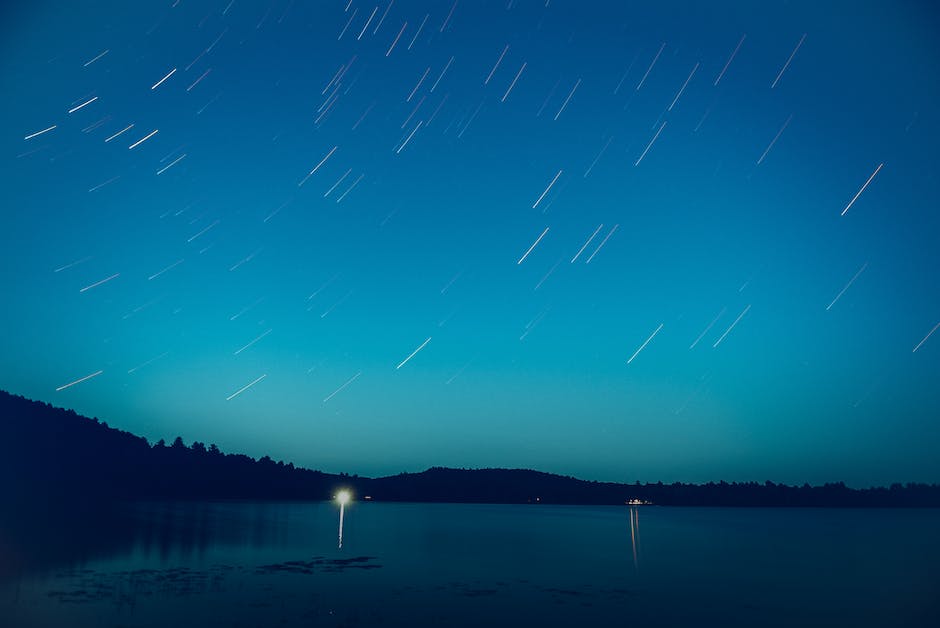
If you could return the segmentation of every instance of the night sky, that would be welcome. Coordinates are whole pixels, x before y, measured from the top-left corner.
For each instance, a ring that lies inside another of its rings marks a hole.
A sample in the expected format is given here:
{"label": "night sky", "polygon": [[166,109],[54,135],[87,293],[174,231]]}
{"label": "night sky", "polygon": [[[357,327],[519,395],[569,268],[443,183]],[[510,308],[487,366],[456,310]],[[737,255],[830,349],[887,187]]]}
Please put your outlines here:
{"label": "night sky", "polygon": [[86,413],[153,440],[177,436],[333,472],[389,474],[436,465],[522,467],[616,481],[770,480],[794,483],[843,480],[852,485],[940,480],[940,331],[938,180],[940,19],[931,2],[590,2],[551,0],[428,2],[164,0],[159,2],[7,2],[0,11],[2,209],[0,213],[0,388]]}

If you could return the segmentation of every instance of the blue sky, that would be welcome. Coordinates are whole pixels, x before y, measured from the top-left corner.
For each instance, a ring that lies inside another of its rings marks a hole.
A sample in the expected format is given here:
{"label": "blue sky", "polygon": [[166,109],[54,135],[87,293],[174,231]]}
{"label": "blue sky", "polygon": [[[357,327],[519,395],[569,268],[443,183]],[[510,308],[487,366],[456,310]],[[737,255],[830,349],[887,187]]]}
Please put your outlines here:
{"label": "blue sky", "polygon": [[605,480],[842,480],[855,485],[940,478],[940,333],[919,344],[940,320],[937,190],[938,14],[929,3],[755,3],[405,2],[181,2],[21,3],[3,8],[0,71],[5,86],[0,119],[5,198],[0,216],[0,272],[5,296],[0,315],[0,387],[109,421],[152,440],[177,436],[330,471],[384,474],[436,465],[529,467]]}

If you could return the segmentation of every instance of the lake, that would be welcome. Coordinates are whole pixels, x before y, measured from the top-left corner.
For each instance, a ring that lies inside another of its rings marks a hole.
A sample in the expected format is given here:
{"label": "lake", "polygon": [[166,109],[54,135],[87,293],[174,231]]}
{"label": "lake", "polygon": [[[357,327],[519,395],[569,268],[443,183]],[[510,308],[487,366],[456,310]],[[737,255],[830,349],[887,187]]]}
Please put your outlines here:
{"label": "lake", "polygon": [[940,626],[940,510],[754,509],[438,504],[354,502],[345,508],[342,548],[338,547],[339,507],[332,503],[290,503],[198,502],[127,504],[96,513],[41,518],[31,522],[7,520],[0,530],[0,625],[13,627],[286,626],[562,626],[585,625],[688,626]]}

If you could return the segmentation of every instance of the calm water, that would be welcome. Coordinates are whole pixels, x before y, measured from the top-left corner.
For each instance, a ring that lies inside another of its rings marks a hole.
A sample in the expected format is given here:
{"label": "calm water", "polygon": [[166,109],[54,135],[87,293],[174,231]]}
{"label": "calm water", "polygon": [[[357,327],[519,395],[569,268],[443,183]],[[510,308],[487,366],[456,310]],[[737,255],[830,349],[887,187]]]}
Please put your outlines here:
{"label": "calm water", "polygon": [[0,537],[0,626],[77,626],[481,626],[521,625],[752,626],[940,626],[940,510],[707,509],[355,503],[346,508],[343,547],[337,548],[338,507],[330,503],[162,503],[128,506],[90,522],[87,517],[61,518]]}

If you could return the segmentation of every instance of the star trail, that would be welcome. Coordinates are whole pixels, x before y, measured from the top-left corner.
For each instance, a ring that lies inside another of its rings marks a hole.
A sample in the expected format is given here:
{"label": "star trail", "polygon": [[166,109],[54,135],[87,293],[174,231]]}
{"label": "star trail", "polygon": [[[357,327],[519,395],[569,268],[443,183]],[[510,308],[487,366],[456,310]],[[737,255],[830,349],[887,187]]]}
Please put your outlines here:
{"label": "star trail", "polygon": [[636,3],[504,0],[492,2],[166,0],[128,3],[28,3],[2,9],[2,158],[0,387],[91,415],[154,440],[177,435],[321,469],[390,474],[435,465],[528,467],[607,480],[767,479],[795,482],[841,479],[857,484],[938,478],[940,437],[940,280],[937,156],[940,59],[933,7],[909,3]]}

